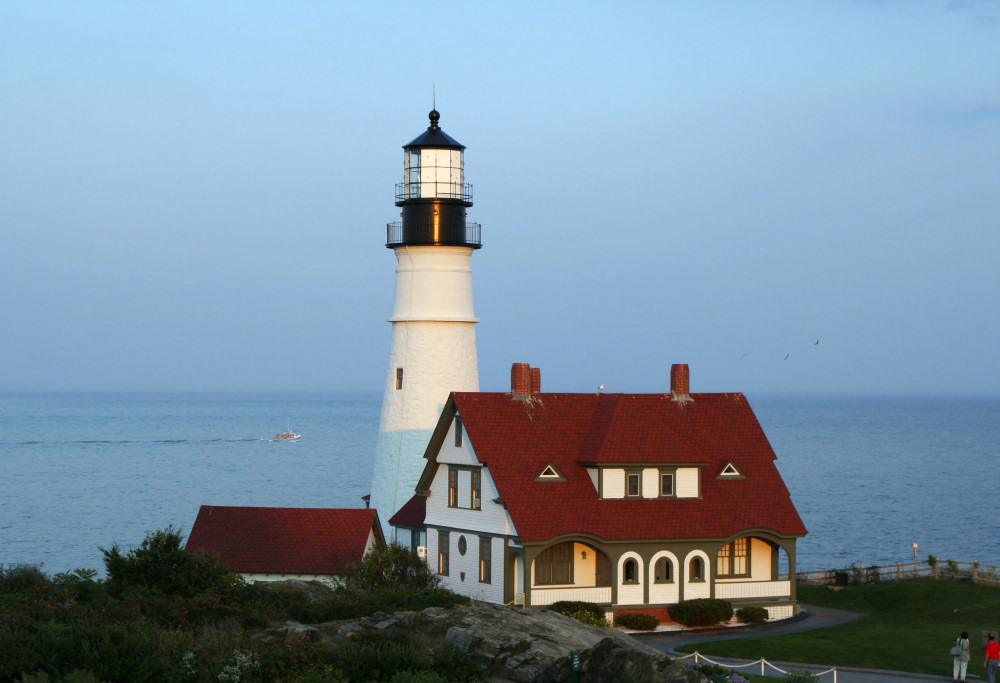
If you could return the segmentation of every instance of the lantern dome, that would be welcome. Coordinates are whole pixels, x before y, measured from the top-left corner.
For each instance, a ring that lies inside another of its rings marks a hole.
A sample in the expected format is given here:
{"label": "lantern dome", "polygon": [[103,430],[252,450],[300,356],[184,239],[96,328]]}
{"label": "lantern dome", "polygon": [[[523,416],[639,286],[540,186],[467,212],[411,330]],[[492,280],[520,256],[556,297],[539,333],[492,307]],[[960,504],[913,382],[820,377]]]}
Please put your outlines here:
{"label": "lantern dome", "polygon": [[430,123],[426,131],[404,146],[404,180],[396,185],[396,205],[401,207],[402,222],[388,224],[387,248],[414,245],[433,245],[481,247],[480,225],[466,221],[466,209],[472,205],[472,186],[464,180],[464,146],[443,131],[439,126],[440,114],[436,109],[429,113]]}

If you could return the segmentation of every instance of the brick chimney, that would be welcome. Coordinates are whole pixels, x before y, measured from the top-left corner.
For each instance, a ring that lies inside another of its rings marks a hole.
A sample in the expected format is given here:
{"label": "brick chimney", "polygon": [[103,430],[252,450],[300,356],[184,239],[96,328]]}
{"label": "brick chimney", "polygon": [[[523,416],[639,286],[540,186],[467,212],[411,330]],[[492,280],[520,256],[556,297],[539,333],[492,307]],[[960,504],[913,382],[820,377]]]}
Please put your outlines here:
{"label": "brick chimney", "polygon": [[671,367],[671,392],[676,400],[682,400],[689,399],[690,392],[689,387],[689,369],[687,364],[673,364]]}
{"label": "brick chimney", "polygon": [[540,368],[533,368],[527,363],[513,363],[511,370],[511,392],[515,398],[525,398],[540,392]]}

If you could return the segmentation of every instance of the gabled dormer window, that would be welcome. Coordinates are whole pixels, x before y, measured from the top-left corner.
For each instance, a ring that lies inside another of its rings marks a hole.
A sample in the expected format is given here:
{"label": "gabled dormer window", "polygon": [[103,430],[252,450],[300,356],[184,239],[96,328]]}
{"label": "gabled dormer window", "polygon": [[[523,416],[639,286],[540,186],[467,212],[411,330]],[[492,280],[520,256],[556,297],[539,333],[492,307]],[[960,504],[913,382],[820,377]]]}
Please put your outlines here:
{"label": "gabled dormer window", "polygon": [[454,420],[454,447],[461,447],[463,444],[463,425],[462,418],[456,413]]}
{"label": "gabled dormer window", "polygon": [[718,476],[721,478],[745,478],[742,472],[736,467],[732,461],[729,461],[725,466]]}

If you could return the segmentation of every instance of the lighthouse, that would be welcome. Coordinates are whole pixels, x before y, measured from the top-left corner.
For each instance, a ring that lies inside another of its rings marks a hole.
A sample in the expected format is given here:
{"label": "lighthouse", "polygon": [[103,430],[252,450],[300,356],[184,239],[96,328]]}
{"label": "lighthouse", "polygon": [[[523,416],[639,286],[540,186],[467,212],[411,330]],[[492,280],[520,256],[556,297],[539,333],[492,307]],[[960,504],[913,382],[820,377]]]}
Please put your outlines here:
{"label": "lighthouse", "polygon": [[479,391],[479,385],[471,270],[471,254],[482,246],[480,225],[467,221],[467,210],[472,204],[472,188],[464,179],[464,146],[440,129],[440,114],[432,109],[427,130],[403,147],[403,182],[396,185],[395,202],[402,220],[388,224],[386,246],[395,252],[396,280],[390,351],[381,412],[370,503],[377,511],[388,541],[392,535],[387,521],[412,497],[424,465],[423,453],[450,391]]}

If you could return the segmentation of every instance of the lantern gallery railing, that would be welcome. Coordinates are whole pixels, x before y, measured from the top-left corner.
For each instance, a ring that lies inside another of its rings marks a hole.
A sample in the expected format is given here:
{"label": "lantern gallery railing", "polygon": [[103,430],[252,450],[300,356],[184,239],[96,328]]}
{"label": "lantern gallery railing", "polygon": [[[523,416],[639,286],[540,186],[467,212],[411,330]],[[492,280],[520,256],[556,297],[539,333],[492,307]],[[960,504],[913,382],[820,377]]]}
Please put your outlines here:
{"label": "lantern gallery railing", "polygon": [[[429,222],[425,223],[394,222],[387,224],[387,237],[386,246],[390,248],[404,244],[413,245],[440,245],[469,246],[477,249],[482,246],[481,237],[481,225],[477,223],[465,222],[464,229],[459,225],[460,235],[441,234],[441,226]],[[404,224],[406,228],[404,233]]]}
{"label": "lantern gallery railing", "polygon": [[426,180],[424,181],[396,183],[396,201],[398,202],[415,199],[457,199],[470,204],[472,203],[472,185],[468,183],[460,183],[443,180],[439,181]]}

